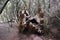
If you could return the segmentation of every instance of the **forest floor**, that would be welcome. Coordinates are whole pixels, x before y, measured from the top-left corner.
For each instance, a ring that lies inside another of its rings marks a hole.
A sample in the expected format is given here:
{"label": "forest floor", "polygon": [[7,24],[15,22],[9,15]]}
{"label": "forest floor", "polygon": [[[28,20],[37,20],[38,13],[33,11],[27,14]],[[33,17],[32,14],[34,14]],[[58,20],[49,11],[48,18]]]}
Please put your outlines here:
{"label": "forest floor", "polygon": [[[18,29],[16,23],[13,23],[12,27],[10,27],[8,23],[0,23],[0,40],[56,40],[56,38],[51,38],[44,36],[40,36],[33,34],[28,34],[30,35],[19,33],[18,34]],[[57,38],[57,40],[58,40],[58,39]]]}

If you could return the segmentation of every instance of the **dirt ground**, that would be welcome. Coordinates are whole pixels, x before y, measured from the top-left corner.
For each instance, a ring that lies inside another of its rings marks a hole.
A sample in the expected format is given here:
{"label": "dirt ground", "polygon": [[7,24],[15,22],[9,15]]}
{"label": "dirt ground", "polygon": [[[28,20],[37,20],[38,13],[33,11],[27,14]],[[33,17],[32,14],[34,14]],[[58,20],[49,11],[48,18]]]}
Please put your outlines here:
{"label": "dirt ground", "polygon": [[27,34],[29,35],[26,34],[18,33],[18,29],[17,28],[16,23],[13,23],[12,27],[10,27],[8,23],[0,23],[0,40],[58,40],[60,39],[46,37],[47,36],[40,36],[33,34]]}

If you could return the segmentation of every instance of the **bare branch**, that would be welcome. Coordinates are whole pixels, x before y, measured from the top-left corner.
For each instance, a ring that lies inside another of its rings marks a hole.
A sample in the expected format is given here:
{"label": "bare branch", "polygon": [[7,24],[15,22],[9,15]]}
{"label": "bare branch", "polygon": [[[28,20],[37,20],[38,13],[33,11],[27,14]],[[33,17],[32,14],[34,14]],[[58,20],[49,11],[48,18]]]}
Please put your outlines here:
{"label": "bare branch", "polygon": [[9,0],[7,0],[3,6],[0,11],[0,15],[7,4]]}

